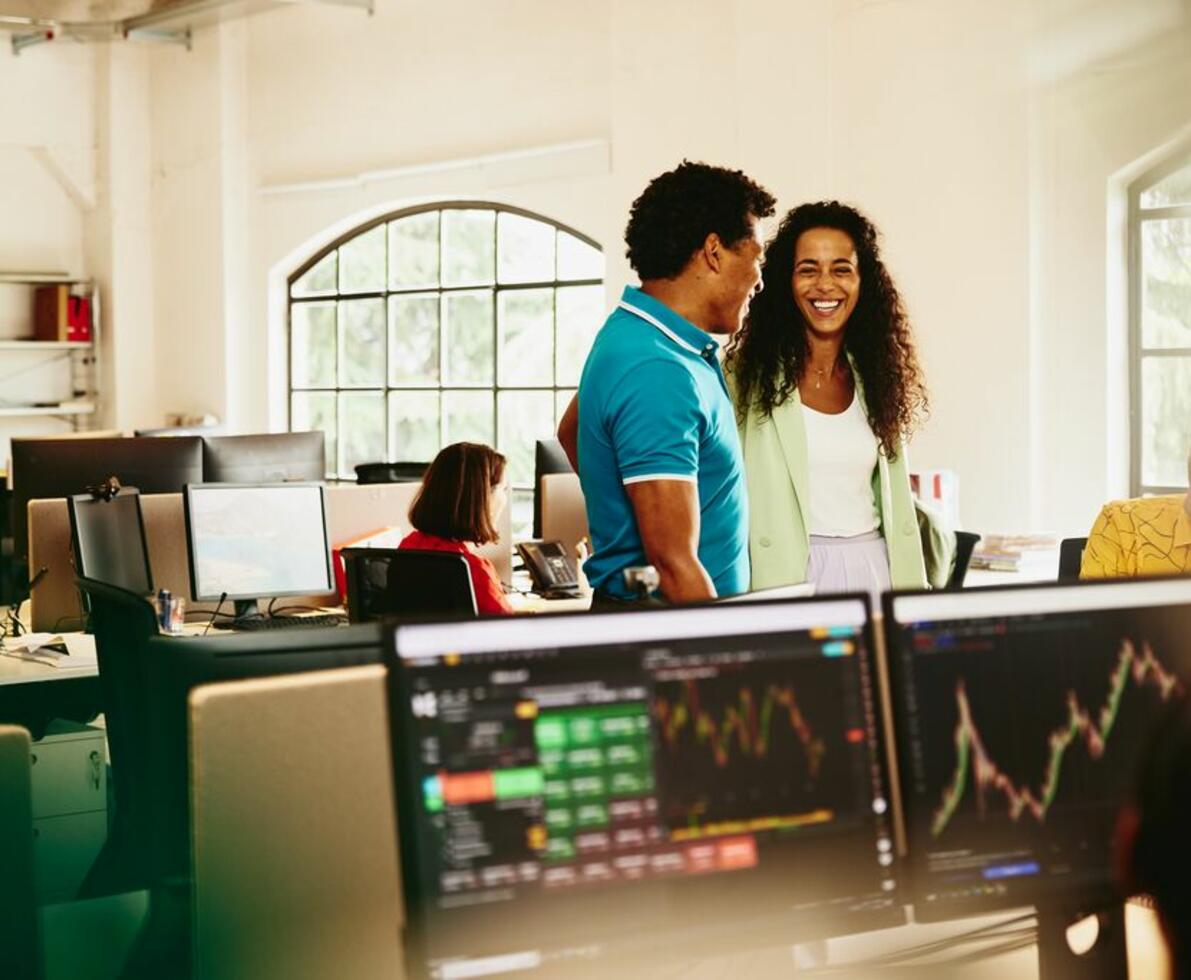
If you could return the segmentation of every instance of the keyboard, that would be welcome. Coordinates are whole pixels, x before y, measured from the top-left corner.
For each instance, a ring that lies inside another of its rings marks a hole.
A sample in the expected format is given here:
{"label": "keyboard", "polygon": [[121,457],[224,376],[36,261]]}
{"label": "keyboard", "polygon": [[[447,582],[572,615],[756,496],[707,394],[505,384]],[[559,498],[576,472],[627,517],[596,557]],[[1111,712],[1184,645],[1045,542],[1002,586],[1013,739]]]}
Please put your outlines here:
{"label": "keyboard", "polygon": [[216,622],[214,628],[237,631],[263,631],[296,628],[321,628],[344,625],[349,621],[342,614],[318,614],[320,615],[254,617],[237,620],[233,619]]}

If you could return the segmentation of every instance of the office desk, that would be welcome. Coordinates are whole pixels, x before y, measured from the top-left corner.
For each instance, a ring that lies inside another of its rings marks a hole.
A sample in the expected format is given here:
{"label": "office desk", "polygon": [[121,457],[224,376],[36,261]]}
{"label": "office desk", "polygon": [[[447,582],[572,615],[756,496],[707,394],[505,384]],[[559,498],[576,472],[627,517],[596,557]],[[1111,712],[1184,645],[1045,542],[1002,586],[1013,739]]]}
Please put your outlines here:
{"label": "office desk", "polygon": [[78,668],[54,667],[0,654],[0,722],[20,725],[29,729],[34,738],[40,737],[47,722],[56,717],[82,722],[90,721],[101,711],[98,670],[93,662]]}

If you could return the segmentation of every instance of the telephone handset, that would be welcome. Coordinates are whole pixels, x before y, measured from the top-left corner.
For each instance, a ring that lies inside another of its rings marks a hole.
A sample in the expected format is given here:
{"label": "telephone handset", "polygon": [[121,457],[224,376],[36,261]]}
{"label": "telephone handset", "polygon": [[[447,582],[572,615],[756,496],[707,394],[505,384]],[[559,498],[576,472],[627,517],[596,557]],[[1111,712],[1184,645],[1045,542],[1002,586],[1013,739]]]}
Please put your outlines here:
{"label": "telephone handset", "polygon": [[558,541],[531,541],[517,544],[517,550],[524,562],[532,580],[535,591],[544,596],[560,593],[572,593],[579,588],[577,565],[567,554],[564,545]]}

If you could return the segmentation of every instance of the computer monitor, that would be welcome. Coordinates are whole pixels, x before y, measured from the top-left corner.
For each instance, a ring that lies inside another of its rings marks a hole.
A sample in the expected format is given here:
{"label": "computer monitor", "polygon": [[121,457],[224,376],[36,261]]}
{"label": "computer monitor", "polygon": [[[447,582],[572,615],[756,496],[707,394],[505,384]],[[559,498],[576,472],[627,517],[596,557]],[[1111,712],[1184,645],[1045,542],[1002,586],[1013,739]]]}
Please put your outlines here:
{"label": "computer monitor", "polygon": [[321,481],[326,473],[325,436],[321,430],[317,431],[228,436],[206,436],[202,437],[203,481],[209,483],[273,483],[291,481]]}
{"label": "computer monitor", "polygon": [[541,539],[542,531],[541,480],[546,474],[573,473],[574,471],[558,439],[536,440],[535,450],[534,502],[533,521],[533,536]]}
{"label": "computer monitor", "polygon": [[328,539],[324,487],[319,483],[241,484],[202,484],[188,485],[184,490],[184,511],[187,535],[191,594],[198,601],[234,600],[237,617],[255,614],[257,598],[325,594],[335,590]]}
{"label": "computer monitor", "polygon": [[154,590],[139,493],[136,488],[124,487],[113,497],[107,499],[89,494],[73,495],[67,499],[75,568],[77,575],[120,587],[140,595],[151,595]]}
{"label": "computer monitor", "polygon": [[1191,579],[1068,584],[885,596],[885,622],[915,918],[929,921],[1033,904],[1041,908],[1073,898],[1086,910],[1114,903],[1110,852],[1117,812],[1131,790],[1136,758],[1150,724],[1166,702],[1185,690],[1191,671]]}
{"label": "computer monitor", "polygon": [[892,826],[865,596],[824,600],[392,626],[388,646],[390,717],[407,917],[407,966],[412,976],[478,976],[538,968],[552,977],[572,960],[601,975],[656,966],[654,962],[740,947],[787,946],[800,938],[900,924]]}
{"label": "computer monitor", "polygon": [[14,517],[14,556],[19,561],[26,562],[28,554],[28,502],[33,499],[66,497],[83,492],[115,475],[122,484],[138,487],[142,493],[163,493],[180,492],[186,484],[200,482],[202,478],[202,446],[200,438],[181,437],[172,439],[140,438],[111,438],[70,440],[48,439],[13,439],[11,444]]}

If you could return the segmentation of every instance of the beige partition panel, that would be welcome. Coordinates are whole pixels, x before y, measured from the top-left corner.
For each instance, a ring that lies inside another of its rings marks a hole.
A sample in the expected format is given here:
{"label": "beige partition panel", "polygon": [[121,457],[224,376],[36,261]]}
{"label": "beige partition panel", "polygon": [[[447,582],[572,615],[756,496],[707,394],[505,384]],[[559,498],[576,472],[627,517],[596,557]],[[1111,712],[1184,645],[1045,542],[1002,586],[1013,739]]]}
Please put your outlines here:
{"label": "beige partition panel", "polygon": [[562,542],[569,556],[575,556],[575,545],[581,540],[589,537],[589,532],[585,504],[579,478],[576,474],[549,474],[542,477],[540,491],[541,495],[542,539],[547,540],[557,540]]}
{"label": "beige partition panel", "polygon": [[[29,502],[29,559],[31,576],[44,566],[48,571],[34,591],[30,604],[32,627],[35,631],[54,631],[80,628],[82,612],[75,583],[66,500],[62,498]],[[336,547],[388,526],[409,529],[408,512],[420,483],[361,485],[350,484],[327,486],[327,517],[329,540]],[[181,494],[147,494],[140,498],[155,588],[164,588],[187,599],[189,608],[212,609],[213,603],[194,604],[190,589],[187,544]],[[511,581],[511,519],[507,505],[498,522],[501,540],[478,550],[492,561],[504,582]],[[286,604],[333,604],[338,598],[333,594],[291,598]]]}
{"label": "beige partition panel", "polygon": [[194,976],[200,980],[349,977],[391,980],[404,976],[399,938],[402,915],[383,667],[368,666],[198,687],[190,696],[190,753],[194,895]]}

